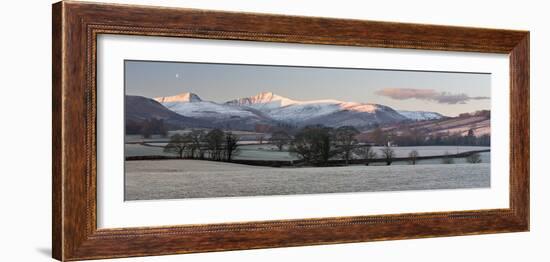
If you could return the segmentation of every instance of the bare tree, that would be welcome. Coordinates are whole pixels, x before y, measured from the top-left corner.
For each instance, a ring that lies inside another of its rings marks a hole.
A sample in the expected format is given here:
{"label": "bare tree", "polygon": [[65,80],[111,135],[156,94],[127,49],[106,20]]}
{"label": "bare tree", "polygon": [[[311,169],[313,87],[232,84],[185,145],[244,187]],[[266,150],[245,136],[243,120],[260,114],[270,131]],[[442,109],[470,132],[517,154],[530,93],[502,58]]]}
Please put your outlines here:
{"label": "bare tree", "polygon": [[224,133],[222,130],[218,129],[214,129],[207,133],[205,137],[206,147],[208,151],[209,155],[210,158],[214,160],[222,160],[222,156],[224,145]]}
{"label": "bare tree", "polygon": [[295,154],[306,162],[318,165],[326,165],[330,159],[337,154],[337,149],[336,151],[333,145],[333,129],[331,128],[318,125],[310,126],[304,128],[297,133],[290,148],[291,153]]}
{"label": "bare tree", "polygon": [[335,139],[337,147],[341,154],[343,159],[345,160],[345,164],[348,165],[353,151],[356,147],[358,143],[356,137],[360,132],[354,127],[350,126],[343,126],[336,129],[335,134]]}
{"label": "bare tree", "polygon": [[185,150],[190,146],[191,142],[191,141],[190,137],[185,135],[176,134],[172,136],[171,135],[170,141],[164,148],[164,152],[173,153],[178,154],[179,158],[183,158]]}
{"label": "bare tree", "polygon": [[239,137],[235,135],[230,132],[226,132],[228,133],[225,133],[225,153],[226,159],[227,161],[231,161],[233,156],[237,149],[238,145]]}
{"label": "bare tree", "polygon": [[282,151],[285,145],[289,144],[290,140],[291,142],[291,137],[287,132],[280,130],[279,131],[275,131],[271,136],[270,141],[270,143],[274,144],[278,149],[280,151]]}
{"label": "bare tree", "polygon": [[380,149],[382,156],[383,159],[385,159],[386,165],[392,165],[390,164],[394,161],[393,160],[395,154],[394,150],[389,146],[387,144],[384,148]]}
{"label": "bare tree", "polygon": [[312,140],[307,134],[302,131],[296,135],[289,149],[290,152],[295,155],[299,158],[303,160],[307,163],[309,163],[313,162],[314,156],[314,148],[315,146]]}
{"label": "bare tree", "polygon": [[413,165],[415,165],[417,161],[417,159],[419,156],[419,154],[417,150],[413,150],[409,153],[408,157],[409,155],[409,163]]}
{"label": "bare tree", "polygon": [[189,134],[190,140],[191,138],[190,154],[192,158],[196,158],[203,159],[204,157],[204,146],[206,134],[204,131],[200,130],[194,130]]}
{"label": "bare tree", "polygon": [[361,158],[365,160],[365,165],[369,166],[368,165],[372,162],[372,160],[377,158],[377,154],[374,150],[371,145],[367,145],[367,146],[359,148],[357,151]]}
{"label": "bare tree", "polygon": [[442,159],[442,164],[454,164],[454,159],[450,156],[448,152],[445,152],[445,153]]}
{"label": "bare tree", "polygon": [[334,148],[333,143],[334,136],[332,128],[324,127],[323,126],[318,134],[319,144],[319,153],[317,158],[319,163],[325,164],[325,165],[329,163],[327,162],[339,152]]}
{"label": "bare tree", "polygon": [[482,161],[481,157],[479,153],[474,153],[472,154],[467,157],[466,156],[466,161],[469,163],[473,163],[473,164],[477,163],[481,163]]}

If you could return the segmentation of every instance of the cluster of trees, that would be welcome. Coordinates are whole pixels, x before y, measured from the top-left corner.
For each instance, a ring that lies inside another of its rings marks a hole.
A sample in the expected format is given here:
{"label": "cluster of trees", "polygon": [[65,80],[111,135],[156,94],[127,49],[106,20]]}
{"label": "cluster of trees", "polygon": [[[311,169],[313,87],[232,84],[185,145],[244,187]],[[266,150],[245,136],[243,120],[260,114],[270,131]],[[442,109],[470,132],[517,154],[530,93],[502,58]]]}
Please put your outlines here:
{"label": "cluster of trees", "polygon": [[[360,144],[356,137],[360,133],[357,129],[351,126],[343,126],[336,129],[319,125],[305,127],[296,134],[290,143],[289,151],[296,155],[307,163],[315,165],[327,165],[331,159],[337,158],[344,159],[346,166],[351,159],[363,159],[367,165],[374,159],[378,158],[378,154],[374,150],[371,145]],[[391,147],[387,146],[380,150],[380,158],[384,159],[387,165],[391,164],[395,156],[394,150]],[[275,140],[281,142],[286,140]]]}
{"label": "cluster of trees", "polygon": [[185,134],[176,134],[170,137],[170,141],[164,148],[165,153],[166,152],[177,154],[180,158],[203,159],[207,159],[219,161],[231,161],[235,153],[238,149],[238,145],[239,137],[229,132],[225,132],[219,129],[214,129],[208,132],[200,130],[195,130]]}

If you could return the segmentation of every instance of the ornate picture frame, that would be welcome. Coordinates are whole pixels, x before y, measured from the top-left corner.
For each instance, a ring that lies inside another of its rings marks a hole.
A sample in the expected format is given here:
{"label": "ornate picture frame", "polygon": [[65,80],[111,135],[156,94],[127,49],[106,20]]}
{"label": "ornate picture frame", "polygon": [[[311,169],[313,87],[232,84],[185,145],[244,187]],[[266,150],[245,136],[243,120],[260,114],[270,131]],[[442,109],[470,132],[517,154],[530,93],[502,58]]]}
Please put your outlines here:
{"label": "ornate picture frame", "polygon": [[[434,237],[529,231],[529,31],[523,31],[336,19],[212,11],[189,9],[105,4],[63,1],[53,5],[52,85],[53,171],[52,197],[53,205],[53,257],[61,261],[248,249]],[[97,229],[97,105],[97,38],[102,34],[255,41],[348,46],[490,53],[508,54],[510,62],[510,119],[509,208],[463,211],[375,215],[248,222],[109,229]]]}

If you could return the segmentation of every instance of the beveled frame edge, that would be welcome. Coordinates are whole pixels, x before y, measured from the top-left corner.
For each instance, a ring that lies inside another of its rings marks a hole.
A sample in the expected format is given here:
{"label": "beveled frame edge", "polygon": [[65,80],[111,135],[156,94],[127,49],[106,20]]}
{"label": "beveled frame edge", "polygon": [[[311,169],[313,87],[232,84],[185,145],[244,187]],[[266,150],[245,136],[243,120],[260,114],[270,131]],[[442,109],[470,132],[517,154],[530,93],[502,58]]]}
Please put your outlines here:
{"label": "beveled frame edge", "polygon": [[[62,261],[75,260],[260,248],[338,243],[524,231],[529,231],[529,32],[491,29],[305,17],[212,11],[176,8],[120,5],[65,1],[54,4],[52,11],[52,105],[52,155],[52,205],[52,257]],[[96,75],[96,42],[98,34],[119,34],[300,43],[434,50],[503,53],[510,54],[510,208],[486,210],[304,219],[254,222],[115,229],[96,229],[96,115],[95,85]]]}

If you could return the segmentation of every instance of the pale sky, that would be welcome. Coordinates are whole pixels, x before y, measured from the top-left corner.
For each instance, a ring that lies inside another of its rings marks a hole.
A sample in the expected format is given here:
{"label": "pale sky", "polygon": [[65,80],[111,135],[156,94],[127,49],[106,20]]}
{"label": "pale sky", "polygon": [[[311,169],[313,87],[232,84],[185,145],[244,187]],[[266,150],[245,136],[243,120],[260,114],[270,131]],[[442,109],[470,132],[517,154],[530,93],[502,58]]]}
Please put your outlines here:
{"label": "pale sky", "polygon": [[204,100],[222,102],[238,98],[251,96],[267,91],[296,100],[332,99],[353,102],[375,103],[389,106],[397,110],[432,111],[451,116],[483,109],[490,109],[491,83],[491,75],[484,73],[463,73],[362,69],[252,65],[169,62],[136,61],[129,60],[125,62],[125,94],[149,97],[170,96],[185,92],[193,92]]}

